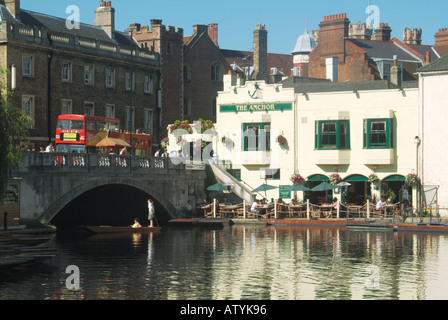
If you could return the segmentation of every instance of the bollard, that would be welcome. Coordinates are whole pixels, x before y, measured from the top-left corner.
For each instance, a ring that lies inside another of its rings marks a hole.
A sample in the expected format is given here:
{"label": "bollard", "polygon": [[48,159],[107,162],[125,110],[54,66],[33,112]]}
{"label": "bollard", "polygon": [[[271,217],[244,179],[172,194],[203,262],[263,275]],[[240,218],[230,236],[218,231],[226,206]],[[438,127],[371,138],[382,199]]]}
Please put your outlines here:
{"label": "bollard", "polygon": [[7,219],[8,215],[8,212],[4,212],[4,231],[7,231],[8,227]]}

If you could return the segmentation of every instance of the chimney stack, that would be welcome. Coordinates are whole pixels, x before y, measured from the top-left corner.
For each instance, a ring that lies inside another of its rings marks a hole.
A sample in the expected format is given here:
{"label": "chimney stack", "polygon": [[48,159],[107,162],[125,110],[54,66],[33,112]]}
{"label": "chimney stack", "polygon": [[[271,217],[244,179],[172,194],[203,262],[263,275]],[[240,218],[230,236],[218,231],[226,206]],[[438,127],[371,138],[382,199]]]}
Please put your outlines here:
{"label": "chimney stack", "polygon": [[376,32],[374,38],[374,40],[385,41],[389,41],[391,40],[391,36],[392,30],[388,24],[386,23],[380,23],[379,27],[374,31]]}
{"label": "chimney stack", "polygon": [[422,29],[418,28],[420,29],[415,28],[413,29],[409,28],[405,28],[403,31],[403,41],[405,44],[416,45],[421,45],[422,41]]}
{"label": "chimney stack", "polygon": [[339,14],[327,16],[323,17],[323,21],[319,25],[320,29],[319,34],[319,43],[321,47],[321,54],[325,56],[345,55],[345,41],[349,36],[349,32],[350,22],[345,13]]}
{"label": "chimney stack", "polygon": [[5,1],[1,1],[0,3],[3,2],[14,15],[16,19],[20,19],[20,0],[3,0]]}
{"label": "chimney stack", "polygon": [[402,72],[401,68],[398,64],[398,56],[395,55],[393,58],[393,67],[391,67],[390,72],[390,82],[398,87],[401,87],[402,77]]}
{"label": "chimney stack", "polygon": [[214,23],[213,24],[209,24],[209,36],[211,39],[215,44],[218,48],[218,24]]}
{"label": "chimney stack", "polygon": [[266,29],[264,24],[257,24],[254,33],[254,74],[255,80],[262,80],[269,81],[268,65],[267,60],[267,35],[268,33]]}
{"label": "chimney stack", "polygon": [[103,27],[106,32],[108,33],[111,38],[114,38],[115,26],[115,10],[111,5],[111,1],[105,2],[107,1],[102,1],[104,2],[100,2],[100,6],[95,10],[95,25],[101,27]]}
{"label": "chimney stack", "polygon": [[447,45],[448,43],[448,28],[442,28],[437,31],[435,35],[435,44],[438,45]]}
{"label": "chimney stack", "polygon": [[206,25],[193,25],[193,32],[199,35],[203,33],[208,33],[208,26]]}

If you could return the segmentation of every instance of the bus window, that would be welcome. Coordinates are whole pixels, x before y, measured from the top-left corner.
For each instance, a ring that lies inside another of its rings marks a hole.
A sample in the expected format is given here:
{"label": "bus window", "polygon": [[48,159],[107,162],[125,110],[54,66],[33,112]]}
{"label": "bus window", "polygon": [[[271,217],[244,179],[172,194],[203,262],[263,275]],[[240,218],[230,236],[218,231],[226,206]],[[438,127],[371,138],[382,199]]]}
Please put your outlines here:
{"label": "bus window", "polygon": [[56,129],[65,130],[83,130],[84,128],[84,121],[82,120],[59,120],[58,123],[58,128]]}
{"label": "bus window", "polygon": [[84,130],[84,121],[82,120],[72,120],[71,123],[71,128],[69,129],[76,130]]}
{"label": "bus window", "polygon": [[61,153],[84,153],[85,149],[85,146],[81,145],[76,145],[62,144],[58,144],[56,148],[56,152]]}
{"label": "bus window", "polygon": [[117,122],[110,122],[109,125],[109,129],[110,131],[114,131],[116,132],[120,131],[120,124]]}
{"label": "bus window", "polygon": [[96,126],[95,121],[91,120],[87,120],[87,130],[90,131],[96,131]]}
{"label": "bus window", "polygon": [[101,132],[103,131],[107,131],[106,122],[104,121],[98,121],[97,124],[97,130]]}

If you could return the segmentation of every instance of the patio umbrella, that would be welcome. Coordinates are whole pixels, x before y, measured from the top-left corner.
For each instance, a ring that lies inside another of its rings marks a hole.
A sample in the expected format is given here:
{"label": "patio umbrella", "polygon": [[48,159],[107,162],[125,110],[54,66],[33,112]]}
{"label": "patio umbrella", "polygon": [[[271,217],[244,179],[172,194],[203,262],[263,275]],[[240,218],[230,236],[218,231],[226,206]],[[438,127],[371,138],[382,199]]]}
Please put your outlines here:
{"label": "patio umbrella", "polygon": [[123,147],[130,147],[132,146],[123,140],[114,138],[112,138],[106,137],[95,146],[98,147],[108,147],[112,148]]}
{"label": "patio umbrella", "polygon": [[252,191],[254,193],[263,192],[263,191],[265,192],[269,190],[277,189],[278,187],[265,184],[262,185]]}
{"label": "patio umbrella", "polygon": [[342,182],[337,185],[340,187],[346,187],[351,186],[351,184],[347,182]]}
{"label": "patio umbrella", "polygon": [[219,191],[217,192],[224,191],[228,191],[228,190],[227,186],[224,185],[219,183],[215,183],[217,184],[212,185],[207,188],[208,191]]}
{"label": "patio umbrella", "polygon": [[287,189],[289,190],[287,191],[310,191],[312,190],[300,184],[295,184],[293,185]]}
{"label": "patio umbrella", "polygon": [[312,189],[310,190],[314,192],[323,191],[328,191],[333,190],[338,188],[338,186],[333,185],[327,182],[324,182],[320,184]]}
{"label": "patio umbrella", "polygon": [[263,184],[257,188],[251,191],[254,193],[263,192],[264,190],[265,194],[265,198],[267,198],[267,196],[266,192],[269,190],[277,189],[278,187],[265,184]]}
{"label": "patio umbrella", "polygon": [[311,191],[316,192],[325,191],[325,201],[327,201],[328,197],[328,191],[333,190],[338,188],[338,186],[333,185],[327,182],[324,182],[320,184],[312,189]]}

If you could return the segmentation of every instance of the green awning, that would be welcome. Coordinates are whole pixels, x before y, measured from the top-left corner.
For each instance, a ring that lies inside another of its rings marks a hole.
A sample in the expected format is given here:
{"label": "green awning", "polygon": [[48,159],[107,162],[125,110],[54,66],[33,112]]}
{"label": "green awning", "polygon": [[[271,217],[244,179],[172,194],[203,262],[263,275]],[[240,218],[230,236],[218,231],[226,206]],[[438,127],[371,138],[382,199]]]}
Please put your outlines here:
{"label": "green awning", "polygon": [[331,180],[327,177],[323,175],[313,175],[308,178],[308,181],[312,181],[325,182],[323,181],[327,182]]}
{"label": "green awning", "polygon": [[404,176],[400,175],[393,175],[388,177],[381,181],[392,182],[402,182],[406,181],[406,178]]}
{"label": "green awning", "polygon": [[349,182],[367,182],[368,180],[368,178],[362,175],[354,175],[350,176],[348,178],[344,179],[344,181]]}

